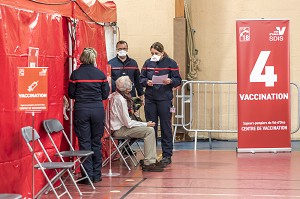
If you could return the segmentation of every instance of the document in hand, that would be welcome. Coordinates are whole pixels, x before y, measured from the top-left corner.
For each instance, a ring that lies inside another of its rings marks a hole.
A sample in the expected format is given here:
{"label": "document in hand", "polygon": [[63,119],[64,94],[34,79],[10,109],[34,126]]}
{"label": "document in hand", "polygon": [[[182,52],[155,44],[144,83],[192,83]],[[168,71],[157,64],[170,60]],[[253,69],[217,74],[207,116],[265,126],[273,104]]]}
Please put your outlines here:
{"label": "document in hand", "polygon": [[152,79],[152,83],[155,84],[163,84],[163,81],[168,78],[168,74],[164,74],[166,75],[159,76],[153,75]]}

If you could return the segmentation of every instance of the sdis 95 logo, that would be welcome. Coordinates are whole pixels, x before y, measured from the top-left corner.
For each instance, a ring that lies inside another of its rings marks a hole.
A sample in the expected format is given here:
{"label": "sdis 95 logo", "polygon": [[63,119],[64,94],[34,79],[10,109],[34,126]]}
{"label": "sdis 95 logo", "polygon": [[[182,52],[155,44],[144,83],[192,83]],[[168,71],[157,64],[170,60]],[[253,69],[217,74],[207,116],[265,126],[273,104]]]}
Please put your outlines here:
{"label": "sdis 95 logo", "polygon": [[283,41],[284,39],[284,35],[286,27],[276,27],[276,30],[273,32],[269,33],[269,41],[274,42],[279,41]]}

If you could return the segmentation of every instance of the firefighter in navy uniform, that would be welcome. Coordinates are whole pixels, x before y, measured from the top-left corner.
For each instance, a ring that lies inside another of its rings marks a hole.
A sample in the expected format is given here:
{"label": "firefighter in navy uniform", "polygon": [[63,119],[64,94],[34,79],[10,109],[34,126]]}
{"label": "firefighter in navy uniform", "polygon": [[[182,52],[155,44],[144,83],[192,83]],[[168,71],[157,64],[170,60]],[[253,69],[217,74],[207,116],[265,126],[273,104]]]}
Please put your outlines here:
{"label": "firefighter in navy uniform", "polygon": [[[102,155],[102,146],[101,139],[103,135],[105,114],[104,107],[102,101],[108,98],[110,89],[106,75],[96,67],[96,63],[97,53],[95,49],[91,48],[85,48],[80,57],[81,64],[79,68],[73,71],[70,77],[68,90],[68,94],[71,99],[75,99],[74,108],[74,127],[75,133],[78,138],[79,146],[80,150],[91,150],[95,153],[91,156],[89,156],[83,165],[90,179],[95,183],[101,181]],[[77,182],[83,184],[90,184],[86,178]]]}
{"label": "firefighter in navy uniform", "polygon": [[111,77],[113,81],[112,82],[112,92],[116,91],[115,90],[115,83],[114,83],[119,77],[124,76],[129,76],[130,79],[133,83],[133,87],[131,92],[130,92],[132,97],[136,97],[137,95],[143,100],[144,95],[143,88],[140,83],[140,70],[139,70],[137,62],[133,59],[128,56],[128,45],[126,41],[121,40],[117,42],[116,46],[117,52],[117,56],[112,59],[107,63],[111,65]]}
{"label": "firefighter in navy uniform", "polygon": [[[157,132],[158,116],[160,120],[161,136],[161,141],[163,157],[161,163],[166,166],[172,162],[171,158],[173,151],[172,132],[171,119],[172,115],[171,111],[173,107],[172,103],[173,95],[173,88],[178,87],[181,83],[182,79],[179,73],[179,69],[177,63],[167,55],[162,44],[160,42],[156,42],[150,47],[150,51],[152,55],[151,59],[146,60],[144,64],[141,72],[140,81],[143,86],[146,87],[145,94],[145,112],[146,120],[155,122],[155,126],[156,138],[157,136]],[[165,79],[164,79],[162,84],[153,84],[152,79],[153,75],[160,76],[165,75],[169,76]]]}

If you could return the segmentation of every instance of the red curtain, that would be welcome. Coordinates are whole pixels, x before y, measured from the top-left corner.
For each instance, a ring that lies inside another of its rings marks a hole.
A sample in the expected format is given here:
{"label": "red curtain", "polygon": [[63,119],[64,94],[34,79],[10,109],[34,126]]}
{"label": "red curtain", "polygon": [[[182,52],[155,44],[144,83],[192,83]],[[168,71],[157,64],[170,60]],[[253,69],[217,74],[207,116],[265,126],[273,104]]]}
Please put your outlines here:
{"label": "red curtain", "polygon": [[58,14],[63,16],[70,17],[86,21],[109,22],[117,22],[116,4],[112,1],[102,2],[91,0],[78,0],[74,1],[70,0],[40,0],[44,3],[37,3],[33,1],[23,0],[0,0],[0,5],[7,5],[15,7],[19,9],[25,9],[30,10],[47,13]]}
{"label": "red curtain", "polygon": [[[1,81],[0,90],[0,134],[1,138],[0,153],[0,193],[18,193],[27,198],[31,198],[32,168],[32,157],[25,142],[22,137],[20,129],[25,126],[31,126],[34,120],[34,126],[41,136],[41,140],[51,156],[55,151],[48,139],[42,125],[42,120],[50,118],[56,118],[63,122],[63,101],[63,96],[67,94],[67,87],[69,78],[68,59],[68,36],[67,19],[56,14],[49,14],[32,11],[27,11],[5,6],[0,6],[0,53],[1,67],[0,77]],[[28,47],[34,47],[39,48],[38,66],[48,67],[48,111],[35,114],[34,118],[29,114],[17,111],[17,67],[25,67],[28,65]],[[76,28],[76,42],[74,46],[74,54],[77,61],[83,48],[88,47],[94,47],[98,52],[97,64],[105,73],[107,60],[106,53],[104,27],[87,22],[79,21]],[[46,182],[40,171],[35,170],[35,193],[37,193]],[[64,143],[60,143],[62,138],[58,135],[55,140],[64,149]],[[43,157],[39,155],[41,150],[36,144],[36,153],[42,161]],[[64,121],[64,125],[68,133],[69,121]]]}

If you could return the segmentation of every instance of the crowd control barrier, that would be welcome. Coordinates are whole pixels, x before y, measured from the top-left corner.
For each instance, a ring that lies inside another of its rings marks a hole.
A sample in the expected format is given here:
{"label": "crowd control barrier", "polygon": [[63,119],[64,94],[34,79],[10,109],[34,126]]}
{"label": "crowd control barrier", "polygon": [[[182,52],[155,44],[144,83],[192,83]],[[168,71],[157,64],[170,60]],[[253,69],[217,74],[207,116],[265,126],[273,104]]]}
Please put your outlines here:
{"label": "crowd control barrier", "polygon": [[[223,81],[191,81],[183,80],[182,86],[174,91],[174,103],[176,107],[176,111],[173,122],[174,131],[173,138],[173,142],[175,142],[176,135],[178,127],[182,127],[186,132],[194,132],[195,137],[194,142],[194,151],[197,147],[197,143],[198,133],[207,133],[209,142],[209,148],[212,149],[212,133],[233,133],[237,134],[237,82]],[[291,116],[291,134],[296,133],[299,129],[300,101],[300,97],[299,86],[295,83],[290,82]]]}

